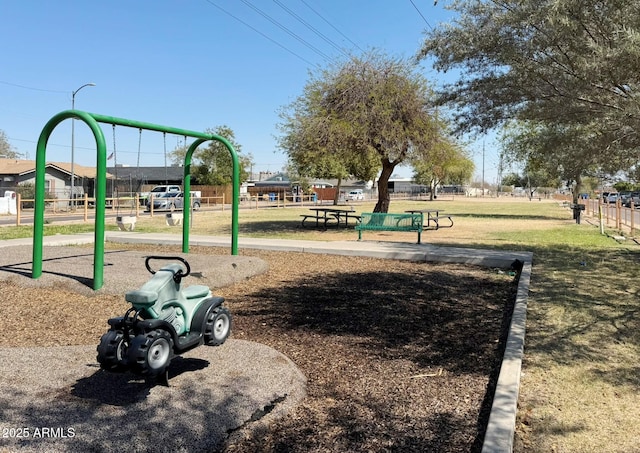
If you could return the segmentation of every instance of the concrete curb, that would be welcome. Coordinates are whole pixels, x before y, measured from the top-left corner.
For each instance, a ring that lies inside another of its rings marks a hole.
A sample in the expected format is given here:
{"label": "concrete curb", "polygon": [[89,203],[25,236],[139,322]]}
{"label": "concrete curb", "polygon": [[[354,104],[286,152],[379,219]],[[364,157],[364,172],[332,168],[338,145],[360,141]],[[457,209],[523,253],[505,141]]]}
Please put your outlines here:
{"label": "concrete curb", "polygon": [[532,267],[530,260],[524,264],[518,283],[518,289],[505,350],[493,401],[492,407],[482,449],[482,453],[493,453],[512,452],[514,439],[518,397],[526,328],[527,303]]}
{"label": "concrete curb", "polygon": [[[309,253],[360,256],[376,258],[436,262],[460,263],[490,267],[508,268],[517,259],[526,262],[531,262],[533,253],[527,252],[501,251],[458,247],[446,247],[427,244],[418,244],[391,242],[343,241],[306,241],[279,239],[240,238],[238,244],[239,248]],[[168,244],[178,245],[182,243],[182,238],[175,234],[158,234],[107,232],[106,241],[127,243]],[[202,246],[230,248],[230,239],[224,237],[190,236],[190,246]]]}

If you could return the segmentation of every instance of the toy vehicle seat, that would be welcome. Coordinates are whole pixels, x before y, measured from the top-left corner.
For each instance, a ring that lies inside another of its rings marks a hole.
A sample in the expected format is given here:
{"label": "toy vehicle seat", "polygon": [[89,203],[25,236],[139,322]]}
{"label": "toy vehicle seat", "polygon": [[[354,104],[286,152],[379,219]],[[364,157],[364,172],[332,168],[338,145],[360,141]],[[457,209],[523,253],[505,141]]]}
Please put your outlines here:
{"label": "toy vehicle seat", "polygon": [[204,285],[192,285],[185,288],[182,292],[185,298],[189,299],[205,297],[206,296],[211,295],[209,287]]}
{"label": "toy vehicle seat", "polygon": [[155,304],[162,293],[170,299],[176,298],[180,288],[180,284],[173,279],[183,267],[178,264],[172,263],[163,267],[154,274],[152,278],[145,283],[139,290],[128,291],[125,295],[125,300],[137,308],[148,308]]}
{"label": "toy vehicle seat", "polygon": [[125,297],[126,301],[131,303],[137,307],[150,307],[157,301],[158,297],[158,293],[154,291],[136,290],[126,292]]}

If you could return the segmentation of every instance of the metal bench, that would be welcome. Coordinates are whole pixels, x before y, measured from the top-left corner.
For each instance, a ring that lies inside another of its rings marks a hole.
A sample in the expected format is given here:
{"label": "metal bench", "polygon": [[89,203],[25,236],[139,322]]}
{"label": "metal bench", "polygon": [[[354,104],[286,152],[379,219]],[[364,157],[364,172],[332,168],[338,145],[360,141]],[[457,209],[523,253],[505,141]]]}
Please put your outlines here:
{"label": "metal bench", "polygon": [[421,235],[423,228],[423,218],[422,214],[416,213],[362,213],[360,221],[355,227],[358,232],[358,240],[362,240],[362,231],[368,230],[371,231],[408,231],[417,232],[418,236],[417,243],[421,243]]}

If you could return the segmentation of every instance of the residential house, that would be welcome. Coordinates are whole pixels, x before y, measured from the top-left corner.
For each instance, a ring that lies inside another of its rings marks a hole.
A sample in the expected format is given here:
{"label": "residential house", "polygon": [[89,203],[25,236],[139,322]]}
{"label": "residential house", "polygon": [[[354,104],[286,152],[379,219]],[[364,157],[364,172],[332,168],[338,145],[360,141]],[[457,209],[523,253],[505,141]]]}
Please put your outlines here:
{"label": "residential house", "polygon": [[[45,192],[53,197],[61,199],[71,199],[71,177],[74,176],[74,189],[75,197],[82,197],[86,192],[90,197],[94,196],[95,188],[96,168],[74,164],[72,173],[71,164],[64,162],[47,162],[45,168]],[[0,194],[7,190],[15,190],[21,184],[35,184],[36,176],[36,161],[15,159],[0,158]],[[107,178],[112,177],[108,173]]]}

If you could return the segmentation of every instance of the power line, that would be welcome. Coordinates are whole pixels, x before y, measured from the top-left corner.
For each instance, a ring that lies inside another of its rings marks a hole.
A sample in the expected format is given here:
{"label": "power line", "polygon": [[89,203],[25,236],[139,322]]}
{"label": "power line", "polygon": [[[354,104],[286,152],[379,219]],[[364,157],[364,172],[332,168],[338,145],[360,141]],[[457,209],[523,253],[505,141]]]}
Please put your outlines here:
{"label": "power line", "polygon": [[293,32],[287,27],[283,25],[261,10],[246,0],[241,0],[244,4],[248,6],[278,27],[310,49],[312,50],[322,57],[329,61],[332,59],[320,50]]}
{"label": "power line", "polygon": [[319,65],[311,62],[278,42],[257,29],[241,19],[216,4],[211,0],[204,0],[208,3],[244,25],[260,35],[296,57],[311,66],[319,67]]}
{"label": "power line", "polygon": [[[415,4],[413,0],[409,0],[415,9],[427,25],[429,28],[433,30],[433,29],[429,23],[421,12]],[[436,0],[434,4],[434,5],[437,4],[437,0]]]}
{"label": "power line", "polygon": [[4,81],[0,81],[0,84],[4,84],[7,85],[21,88],[36,91],[48,92],[53,93],[65,93],[66,95],[70,91],[52,90],[44,89],[32,87],[30,87],[18,84],[8,82]]}
{"label": "power line", "polygon": [[274,2],[289,14],[313,32],[327,43],[347,57],[350,57],[345,51],[329,38],[314,27],[290,9],[277,0],[274,0]]}
{"label": "power line", "polygon": [[[15,138],[11,137],[7,137],[9,141],[16,142],[21,142],[33,144],[37,144],[37,141]],[[125,154],[138,154],[138,151],[129,150],[118,147],[118,154],[122,153]],[[70,148],[70,145],[66,144],[47,143],[47,147]],[[97,147],[85,147],[75,145],[76,149],[79,149],[91,151],[95,151]],[[140,154],[147,155],[159,155],[163,153],[157,152],[146,151],[141,151]],[[111,147],[107,149],[112,149]]]}
{"label": "power line", "polygon": [[300,0],[302,3],[319,17],[326,23],[342,36],[362,52],[364,53],[364,50],[361,48],[353,41],[348,37],[332,24],[317,11],[312,7],[304,0]]}

